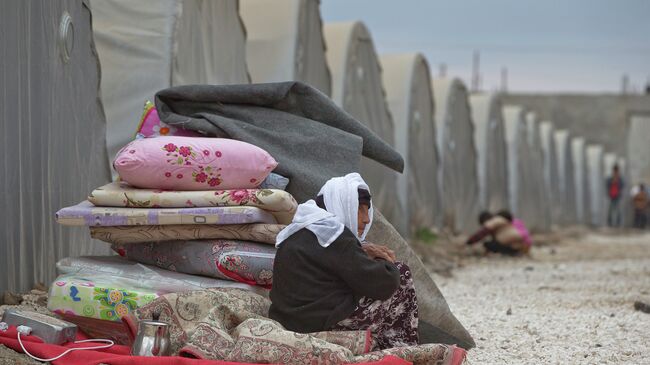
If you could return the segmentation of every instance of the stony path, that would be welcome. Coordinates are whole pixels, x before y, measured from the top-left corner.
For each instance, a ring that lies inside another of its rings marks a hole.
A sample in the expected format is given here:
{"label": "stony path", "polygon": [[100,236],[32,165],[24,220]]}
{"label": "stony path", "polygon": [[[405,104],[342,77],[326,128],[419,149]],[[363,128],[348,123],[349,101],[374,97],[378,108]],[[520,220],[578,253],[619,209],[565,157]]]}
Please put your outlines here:
{"label": "stony path", "polygon": [[451,278],[435,276],[435,280],[447,299],[452,310],[473,335],[477,343],[477,348],[469,352],[468,364],[650,364],[650,315],[633,309],[633,303],[638,300],[650,302],[650,235],[634,235],[588,234],[582,238],[566,240],[560,244],[536,248],[531,258],[517,259],[498,257],[490,257],[477,259],[456,270]]}

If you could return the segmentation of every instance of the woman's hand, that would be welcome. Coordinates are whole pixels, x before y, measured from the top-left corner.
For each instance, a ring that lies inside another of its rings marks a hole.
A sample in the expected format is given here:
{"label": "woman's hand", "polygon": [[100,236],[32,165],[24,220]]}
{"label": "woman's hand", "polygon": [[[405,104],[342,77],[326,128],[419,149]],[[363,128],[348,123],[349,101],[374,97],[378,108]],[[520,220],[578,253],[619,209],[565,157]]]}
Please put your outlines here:
{"label": "woman's hand", "polygon": [[362,243],[362,248],[370,258],[375,259],[383,259],[392,263],[394,263],[396,259],[395,252],[385,246],[375,244],[371,243]]}

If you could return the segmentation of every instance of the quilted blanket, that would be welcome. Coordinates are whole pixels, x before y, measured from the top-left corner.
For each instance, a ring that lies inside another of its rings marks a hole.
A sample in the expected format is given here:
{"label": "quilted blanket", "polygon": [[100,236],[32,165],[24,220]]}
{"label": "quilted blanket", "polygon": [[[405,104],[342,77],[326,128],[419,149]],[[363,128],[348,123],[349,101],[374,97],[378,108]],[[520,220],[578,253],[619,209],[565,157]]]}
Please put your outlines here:
{"label": "quilted blanket", "polygon": [[297,202],[287,191],[272,189],[248,189],[205,191],[179,191],[144,189],[135,188],[124,182],[113,182],[96,189],[88,196],[88,200],[96,206],[113,207],[146,208],[180,208],[234,206],[244,206],[257,207],[269,212],[274,215],[279,223],[286,224],[290,223],[297,208]]}
{"label": "quilted blanket", "polygon": [[278,233],[287,226],[279,224],[246,224],[224,225],[149,225],[127,226],[98,226],[90,227],[91,237],[110,243],[143,243],[159,241],[177,241],[207,239],[232,239],[259,242],[274,245]]}
{"label": "quilted blanket", "polygon": [[108,207],[97,207],[87,200],[77,205],[59,210],[56,214],[56,221],[62,225],[81,226],[114,226],[137,225],[202,224],[215,224],[278,223],[271,213],[256,207],[230,207],[174,208],[130,208]]}
{"label": "quilted blanket", "polygon": [[132,336],[136,334],[138,321],[155,318],[170,324],[171,349],[175,355],[205,359],[260,363],[279,363],[293,365],[313,364],[318,365],[375,361],[392,355],[417,364],[457,365],[464,360],[465,350],[452,345],[430,344],[368,352],[372,347],[372,334],[366,331],[334,331],[306,334],[301,334],[285,330],[280,324],[267,318],[270,302],[261,296],[238,289],[209,289],[165,295],[122,318]]}

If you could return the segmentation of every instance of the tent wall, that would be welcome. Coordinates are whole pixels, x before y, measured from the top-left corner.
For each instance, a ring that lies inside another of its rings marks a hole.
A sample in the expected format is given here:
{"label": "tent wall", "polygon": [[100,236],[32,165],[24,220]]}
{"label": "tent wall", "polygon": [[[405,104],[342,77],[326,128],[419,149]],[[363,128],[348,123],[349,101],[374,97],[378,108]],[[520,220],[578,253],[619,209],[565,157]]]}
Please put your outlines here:
{"label": "tent wall", "polygon": [[587,184],[587,172],[585,146],[585,139],[581,137],[574,137],[571,141],[572,154],[574,170],[575,199],[576,203],[576,214],[577,222],[581,224],[587,224],[589,221],[588,217],[590,212],[589,195],[589,188]]}
{"label": "tent wall", "polygon": [[590,195],[590,203],[591,208],[590,213],[590,224],[596,227],[605,225],[606,216],[605,214],[606,198],[604,182],[602,177],[604,164],[603,160],[604,150],[602,146],[598,145],[589,145],[586,150],[587,164],[587,176]]}
{"label": "tent wall", "polygon": [[300,81],[310,84],[327,95],[331,95],[331,79],[325,56],[325,46],[318,0],[240,0],[240,11],[246,30],[246,56],[252,82],[259,83],[287,81]]}
{"label": "tent wall", "polygon": [[502,100],[510,104],[521,105],[537,112],[542,119],[552,120],[557,128],[569,130],[572,135],[585,137],[588,141],[602,145],[607,150],[622,156],[626,155],[626,140],[630,115],[650,113],[650,94],[628,94],[614,93],[608,94],[550,93],[539,94],[533,93],[518,94],[514,93],[507,93]]}
{"label": "tent wall", "polygon": [[629,163],[630,185],[642,182],[650,186],[650,114],[638,115],[632,115],[629,120],[629,128],[627,140],[627,160]]}
{"label": "tent wall", "polygon": [[[332,76],[332,99],[340,106],[358,120],[363,123],[390,145],[394,146],[394,125],[385,98],[384,88],[382,82],[381,69],[370,34],[364,24],[360,22],[348,22],[346,23],[329,23],[324,25],[324,33],[327,46],[327,59]],[[361,173],[369,184],[372,191],[373,200],[387,219],[392,223],[398,222],[403,213],[397,198],[397,173],[372,160],[363,157],[361,164]]]}
{"label": "tent wall", "polygon": [[528,144],[530,155],[531,174],[527,176],[528,180],[526,184],[530,190],[528,197],[535,208],[531,210],[532,218],[529,224],[529,228],[534,231],[549,231],[551,223],[549,198],[545,184],[544,177],[544,155],[539,128],[539,120],[536,112],[527,112],[526,117]]}
{"label": "tent wall", "polygon": [[393,118],[395,129],[395,148],[402,155],[406,162],[404,173],[398,176],[397,187],[404,218],[398,230],[404,236],[408,237],[410,233],[424,227],[431,227],[439,223],[441,215],[439,188],[437,181],[438,158],[435,143],[436,134],[435,130],[433,97],[428,64],[422,54],[398,54],[396,55],[383,55],[380,59],[383,70],[383,79],[386,86],[386,98]]}
{"label": "tent wall", "polygon": [[466,87],[459,79],[451,78],[433,79],[433,88],[436,111],[435,115],[436,125],[438,155],[440,159],[439,170],[439,179],[442,191],[443,217],[444,224],[456,232],[472,230],[477,226],[476,219],[479,207],[479,187],[477,175],[477,154],[474,142],[474,130],[469,103],[469,98]]}
{"label": "tent wall", "polygon": [[[36,282],[50,283],[54,278],[56,261],[66,256],[109,253],[108,245],[91,242],[87,229],[62,227],[54,222],[54,213],[60,208],[82,201],[92,189],[109,181],[109,171],[105,146],[105,119],[98,93],[100,73],[91,30],[91,13],[86,2],[67,0],[54,1],[4,1],[0,15],[0,84],[3,90],[0,97],[1,149],[4,160],[0,167],[0,203],[5,213],[0,223],[0,290],[27,291]],[[60,26],[67,18],[72,26],[61,31]]]}
{"label": "tent wall", "polygon": [[575,184],[573,159],[570,134],[568,130],[556,130],[554,134],[558,167],[558,180],[561,193],[563,213],[561,219],[567,224],[575,224],[577,221]]}
{"label": "tent wall", "polygon": [[545,194],[549,197],[548,202],[550,206],[551,223],[554,225],[563,225],[567,223],[563,220],[562,195],[560,186],[557,156],[554,134],[555,131],[553,123],[549,121],[544,121],[540,123],[540,135],[544,159],[544,183],[546,192]]}
{"label": "tent wall", "polygon": [[532,216],[531,210],[534,208],[531,203],[527,198],[531,190],[527,187],[528,177],[532,175],[530,161],[530,150],[528,147],[527,127],[525,117],[526,110],[519,106],[507,105],[503,109],[504,123],[506,134],[506,141],[508,148],[508,161],[509,195],[510,209],[515,215],[519,216],[529,224],[531,220]]}
{"label": "tent wall", "polygon": [[633,221],[633,211],[631,195],[631,190],[634,185],[638,184],[638,182],[633,180],[633,179],[627,159],[623,157],[619,157],[616,163],[618,164],[621,176],[622,176],[625,182],[625,185],[622,196],[621,208],[622,212],[622,226],[627,227],[631,226]]}
{"label": "tent wall", "polygon": [[111,160],[120,148],[134,138],[145,100],[153,100],[155,92],[171,86],[198,83],[217,84],[236,84],[249,82],[245,59],[245,32],[238,13],[238,1],[228,0],[92,0],[93,28],[102,70],[101,91],[107,117],[107,145]]}
{"label": "tent wall", "polygon": [[498,94],[475,94],[470,96],[471,111],[474,124],[474,139],[477,150],[477,173],[479,181],[479,201],[481,210],[497,211],[508,207],[508,180],[507,157],[507,146],[505,140],[505,129],[503,123],[502,107]]}

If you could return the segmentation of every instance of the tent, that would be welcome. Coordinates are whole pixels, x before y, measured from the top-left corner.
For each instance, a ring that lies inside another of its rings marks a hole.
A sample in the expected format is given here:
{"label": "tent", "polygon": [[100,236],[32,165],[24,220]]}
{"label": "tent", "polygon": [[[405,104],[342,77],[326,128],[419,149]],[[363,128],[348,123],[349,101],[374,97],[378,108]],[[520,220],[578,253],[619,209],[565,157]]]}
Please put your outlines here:
{"label": "tent", "polygon": [[629,161],[629,172],[630,184],[637,184],[643,182],[647,185],[650,185],[650,144],[649,140],[650,132],[650,115],[632,115],[629,120],[630,121],[627,142],[627,161]]}
{"label": "tent", "polygon": [[567,224],[574,224],[577,220],[577,211],[575,196],[575,188],[574,167],[571,144],[571,137],[568,130],[564,129],[560,130],[556,130],[554,134],[558,167],[558,174],[559,186],[561,191],[560,195],[563,203],[562,208],[563,213],[562,220]]}
{"label": "tent", "polygon": [[[623,157],[619,157],[616,162],[619,167],[620,173],[623,178],[625,182],[624,193],[622,196],[621,206],[622,218],[622,227],[628,227],[632,225],[633,219],[632,197],[631,193],[634,186],[641,181],[634,181],[634,178],[630,170],[627,159]],[[639,158],[635,156],[634,159]]]}
{"label": "tent", "polygon": [[155,92],[170,86],[199,83],[216,84],[236,84],[249,82],[245,59],[245,32],[238,14],[238,2],[227,0],[138,0],[92,0],[93,30],[102,69],[101,92],[107,119],[107,142],[109,158],[113,158],[118,150],[134,137],[144,102],[153,99]]}
{"label": "tent", "polygon": [[574,169],[574,176],[576,211],[577,222],[581,224],[585,224],[589,223],[590,202],[589,199],[589,188],[587,184],[587,171],[585,147],[586,142],[583,137],[574,137],[571,141],[572,156]]}
{"label": "tent", "polygon": [[405,237],[420,228],[433,226],[439,223],[441,209],[439,187],[436,181],[437,177],[438,158],[435,143],[434,105],[428,63],[420,53],[408,54],[382,55],[380,59],[383,70],[383,79],[386,86],[386,98],[395,124],[395,148],[406,161],[404,174],[398,176],[397,187],[404,218],[398,230]]}
{"label": "tent", "polygon": [[439,78],[433,80],[434,101],[436,108],[435,116],[436,122],[437,144],[439,160],[439,180],[441,185],[443,212],[443,223],[456,232],[472,230],[477,226],[477,218],[479,207],[479,186],[477,174],[477,154],[474,139],[474,128],[469,103],[469,98],[466,86],[457,78]]}
{"label": "tent", "polygon": [[532,199],[535,208],[531,210],[533,219],[529,222],[529,229],[536,231],[549,231],[551,223],[549,198],[545,184],[544,175],[544,155],[539,128],[539,120],[536,112],[528,112],[526,115],[527,133],[528,143],[530,153],[531,175],[527,176],[528,180],[527,185],[531,190],[528,196]]}
{"label": "tent", "polygon": [[93,189],[108,182],[110,177],[105,146],[105,119],[99,92],[100,72],[92,36],[90,7],[86,1],[61,0],[40,2],[22,1],[3,2],[0,18],[0,48],[4,54],[0,58],[0,75],[3,91],[0,95],[0,110],[3,118],[0,129],[3,141],[0,147],[5,160],[0,168],[0,204],[5,212],[0,223],[0,291],[28,291],[35,282],[49,284],[54,278],[56,260],[72,255],[106,254],[110,251],[108,245],[92,242],[86,229],[61,228],[54,220],[54,213],[62,207],[78,203]]}
{"label": "tent", "polygon": [[590,216],[590,224],[593,226],[604,226],[606,219],[605,209],[606,203],[606,196],[603,175],[604,159],[603,161],[604,149],[602,145],[589,145],[586,150],[587,164],[587,174],[591,205]]}
{"label": "tent", "polygon": [[506,134],[506,141],[508,148],[508,161],[509,195],[510,209],[513,213],[525,220],[527,224],[533,219],[533,215],[532,211],[535,207],[529,198],[530,194],[530,189],[527,184],[532,173],[530,150],[528,146],[527,127],[525,115],[527,113],[523,107],[514,105],[507,105],[503,107],[504,123]]}
{"label": "tent", "polygon": [[246,31],[246,58],[252,82],[257,83],[288,81],[302,81],[318,89],[327,95],[331,94],[331,79],[325,56],[325,46],[318,0],[240,0],[240,12]]}
{"label": "tent", "polygon": [[553,123],[549,121],[544,121],[540,123],[540,136],[544,160],[544,184],[546,191],[545,193],[548,197],[547,203],[550,207],[551,223],[555,225],[567,223],[563,221],[562,204],[562,198],[560,185],[556,147],[554,136],[555,129]]}
{"label": "tent", "polygon": [[[332,76],[332,99],[346,111],[369,128],[390,145],[394,146],[394,128],[392,118],[386,102],[384,88],[382,82],[381,69],[369,31],[363,23],[359,22],[325,23],[324,31],[327,48],[327,59]],[[364,158],[361,164],[361,172],[372,190],[373,200],[390,222],[398,222],[403,213],[397,199],[397,173],[371,160]]]}
{"label": "tent", "polygon": [[481,210],[497,211],[508,207],[508,180],[507,149],[501,102],[497,94],[490,93],[488,94],[474,94],[470,96],[470,101],[474,126],[474,139],[477,150],[477,173],[479,181],[479,201]]}

